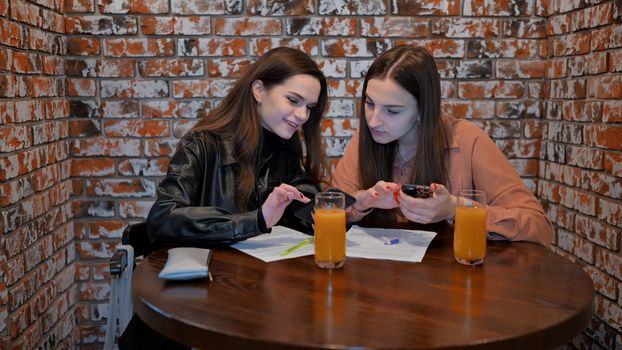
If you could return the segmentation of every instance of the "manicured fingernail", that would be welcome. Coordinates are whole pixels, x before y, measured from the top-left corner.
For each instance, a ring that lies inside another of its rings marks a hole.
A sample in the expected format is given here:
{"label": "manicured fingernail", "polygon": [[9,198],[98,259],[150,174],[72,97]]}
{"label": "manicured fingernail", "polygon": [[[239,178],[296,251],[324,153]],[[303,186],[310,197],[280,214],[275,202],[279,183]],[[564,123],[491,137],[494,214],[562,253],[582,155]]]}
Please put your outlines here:
{"label": "manicured fingernail", "polygon": [[305,197],[304,196],[302,193],[299,193],[299,195],[301,199]]}

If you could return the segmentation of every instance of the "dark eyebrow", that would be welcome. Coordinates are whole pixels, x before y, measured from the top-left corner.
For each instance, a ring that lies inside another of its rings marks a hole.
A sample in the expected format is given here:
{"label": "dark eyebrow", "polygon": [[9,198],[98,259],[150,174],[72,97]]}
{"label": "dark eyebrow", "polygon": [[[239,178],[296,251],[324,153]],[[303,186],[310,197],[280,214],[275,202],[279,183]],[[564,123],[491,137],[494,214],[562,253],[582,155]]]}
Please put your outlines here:
{"label": "dark eyebrow", "polygon": [[[406,106],[400,105],[384,105],[385,108],[403,108]],[[374,100],[372,99],[371,99],[366,93],[365,98],[372,101]]]}
{"label": "dark eyebrow", "polygon": [[[297,93],[292,91],[289,91],[287,92],[293,95],[299,99],[304,101],[305,99],[304,97]],[[316,103],[308,104],[312,109],[314,107],[318,104]]]}

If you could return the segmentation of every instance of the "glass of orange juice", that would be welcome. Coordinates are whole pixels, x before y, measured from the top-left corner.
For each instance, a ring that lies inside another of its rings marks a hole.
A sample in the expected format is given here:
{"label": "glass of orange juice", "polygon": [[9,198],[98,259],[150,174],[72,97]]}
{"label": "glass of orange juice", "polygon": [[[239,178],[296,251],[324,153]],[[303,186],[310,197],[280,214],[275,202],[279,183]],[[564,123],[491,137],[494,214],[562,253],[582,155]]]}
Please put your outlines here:
{"label": "glass of orange juice", "polygon": [[318,267],[328,269],[332,269],[341,268],[345,262],[345,236],[346,228],[345,197],[343,193],[335,192],[321,192],[316,194],[314,208],[314,251],[315,262]]}
{"label": "glass of orange juice", "polygon": [[454,245],[454,255],[456,260],[460,263],[467,265],[478,265],[483,263],[486,255],[486,219],[487,215],[486,204],[486,195],[483,191],[477,190],[462,190],[458,192],[458,202],[455,214]]}

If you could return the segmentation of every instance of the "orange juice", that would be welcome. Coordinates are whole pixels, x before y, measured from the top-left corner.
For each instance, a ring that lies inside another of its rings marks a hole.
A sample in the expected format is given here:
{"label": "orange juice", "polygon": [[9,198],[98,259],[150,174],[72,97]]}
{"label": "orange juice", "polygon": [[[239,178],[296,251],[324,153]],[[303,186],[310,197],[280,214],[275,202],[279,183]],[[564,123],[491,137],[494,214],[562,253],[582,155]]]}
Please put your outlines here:
{"label": "orange juice", "polygon": [[345,261],[345,239],[346,217],[345,210],[341,209],[315,209],[314,217],[315,235],[314,239],[315,259],[317,266],[325,268],[337,268],[342,266]]}
{"label": "orange juice", "polygon": [[486,207],[468,207],[460,206],[456,208],[455,217],[454,246],[454,255],[459,262],[467,264],[478,264],[482,263],[486,254]]}

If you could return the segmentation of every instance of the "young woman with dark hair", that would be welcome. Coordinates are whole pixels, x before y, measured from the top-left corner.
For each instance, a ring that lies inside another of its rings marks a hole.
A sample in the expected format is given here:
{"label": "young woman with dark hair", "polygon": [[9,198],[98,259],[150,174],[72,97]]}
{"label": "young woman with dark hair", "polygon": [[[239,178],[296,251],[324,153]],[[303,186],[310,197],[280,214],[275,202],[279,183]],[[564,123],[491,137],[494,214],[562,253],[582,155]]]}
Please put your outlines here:
{"label": "young woman with dark hair", "polygon": [[[431,223],[453,219],[457,201],[456,193],[460,190],[477,189],[486,192],[488,199],[487,232],[513,240],[527,240],[549,245],[553,236],[552,227],[536,197],[526,188],[510,163],[485,132],[466,120],[441,116],[440,76],[433,58],[425,49],[409,46],[399,46],[385,52],[372,63],[365,77],[361,101],[359,130],[347,147],[333,174],[331,185],[354,195],[357,201],[348,213],[348,221],[355,222],[365,219],[371,222],[406,220],[422,223]],[[414,198],[402,192],[400,184],[429,185],[433,193],[431,198]]]}
{"label": "young woman with dark hair", "polygon": [[325,153],[321,145],[320,123],[327,104],[327,87],[325,78],[315,62],[302,52],[291,48],[276,48],[261,56],[237,82],[224,99],[183,137],[170,163],[168,173],[157,189],[157,198],[147,218],[149,238],[156,245],[226,245],[264,233],[278,223],[304,230],[309,229],[293,216],[292,202],[301,204],[310,201],[307,196],[316,193],[327,169]]}

